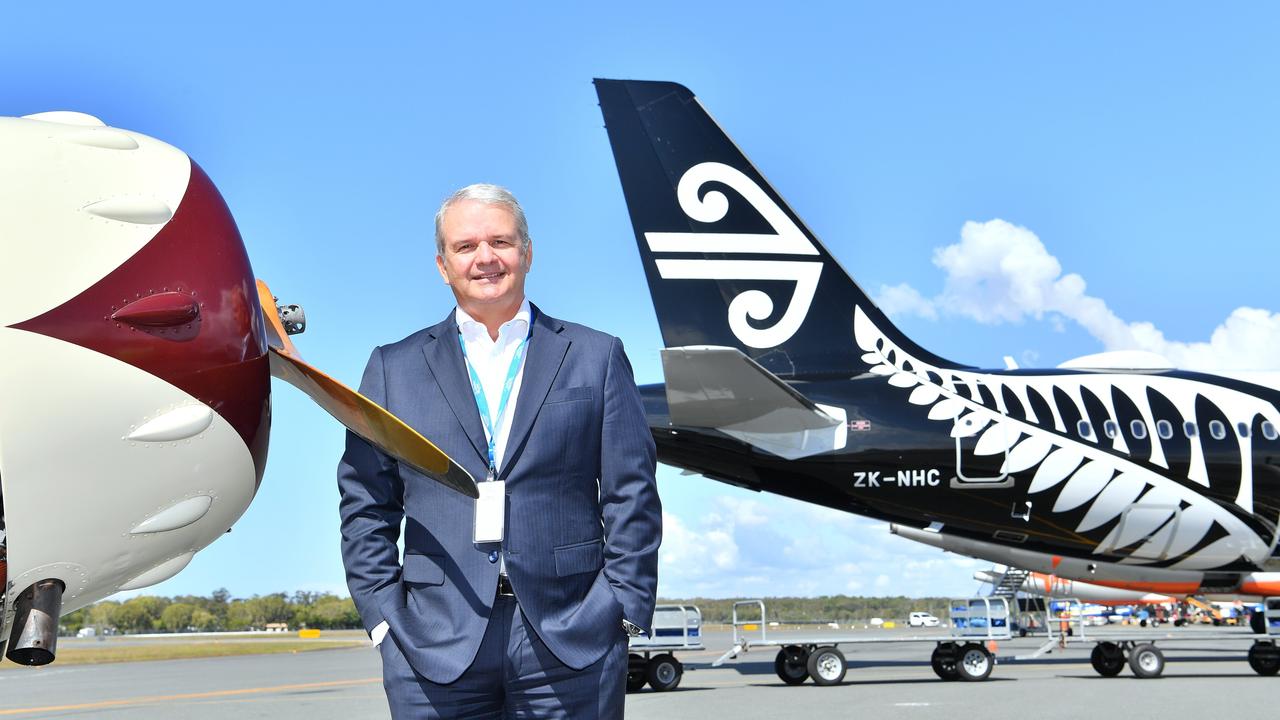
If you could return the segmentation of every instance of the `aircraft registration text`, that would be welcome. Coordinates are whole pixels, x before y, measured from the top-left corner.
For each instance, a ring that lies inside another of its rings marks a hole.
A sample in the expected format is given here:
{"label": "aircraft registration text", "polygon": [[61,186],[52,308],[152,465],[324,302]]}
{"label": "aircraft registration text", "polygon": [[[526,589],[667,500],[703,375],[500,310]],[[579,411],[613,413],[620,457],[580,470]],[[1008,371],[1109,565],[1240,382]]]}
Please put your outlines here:
{"label": "aircraft registration text", "polygon": [[938,486],[940,482],[940,471],[936,469],[913,469],[886,472],[876,471],[854,471],[854,488],[876,488],[884,486],[911,487]]}

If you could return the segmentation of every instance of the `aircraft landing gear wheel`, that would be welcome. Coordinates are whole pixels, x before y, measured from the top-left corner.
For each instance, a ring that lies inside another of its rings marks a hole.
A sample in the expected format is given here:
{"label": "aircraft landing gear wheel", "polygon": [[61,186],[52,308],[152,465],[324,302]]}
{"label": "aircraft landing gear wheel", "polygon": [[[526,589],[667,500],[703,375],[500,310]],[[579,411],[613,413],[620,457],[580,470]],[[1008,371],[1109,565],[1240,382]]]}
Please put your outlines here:
{"label": "aircraft landing gear wheel", "polygon": [[802,646],[784,646],[778,653],[775,659],[775,672],[782,681],[789,685],[801,685],[810,677],[807,667],[808,653]]}
{"label": "aircraft landing gear wheel", "polygon": [[1097,673],[1104,677],[1113,677],[1119,674],[1125,665],[1125,659],[1123,651],[1116,643],[1105,641],[1097,644],[1091,653],[1090,662]]}
{"label": "aircraft landing gear wheel", "polygon": [[1270,641],[1260,641],[1254,643],[1248,651],[1248,662],[1251,668],[1258,674],[1264,676],[1275,675],[1280,669],[1280,649]]}
{"label": "aircraft landing gear wheel", "polygon": [[953,643],[940,643],[934,650],[931,657],[931,666],[936,675],[944,681],[952,681],[960,679],[956,666],[957,646]]}
{"label": "aircraft landing gear wheel", "polygon": [[642,689],[647,682],[646,669],[647,663],[643,656],[635,653],[630,653],[628,659],[628,670],[626,682],[626,692],[636,692]]}
{"label": "aircraft landing gear wheel", "polygon": [[847,670],[846,660],[842,652],[834,646],[818,647],[808,655],[807,670],[815,684],[822,686],[836,685],[842,682]]}
{"label": "aircraft landing gear wheel", "polygon": [[960,648],[955,665],[959,679],[970,682],[986,680],[993,670],[994,666],[993,658],[987,649],[978,643],[967,643]]}
{"label": "aircraft landing gear wheel", "polygon": [[648,663],[646,674],[649,685],[655,690],[661,692],[675,689],[681,682],[683,671],[683,666],[675,657],[666,653],[653,656]]}
{"label": "aircraft landing gear wheel", "polygon": [[1129,664],[1134,675],[1139,678],[1158,678],[1162,673],[1166,662],[1162,653],[1154,644],[1139,644],[1130,651]]}

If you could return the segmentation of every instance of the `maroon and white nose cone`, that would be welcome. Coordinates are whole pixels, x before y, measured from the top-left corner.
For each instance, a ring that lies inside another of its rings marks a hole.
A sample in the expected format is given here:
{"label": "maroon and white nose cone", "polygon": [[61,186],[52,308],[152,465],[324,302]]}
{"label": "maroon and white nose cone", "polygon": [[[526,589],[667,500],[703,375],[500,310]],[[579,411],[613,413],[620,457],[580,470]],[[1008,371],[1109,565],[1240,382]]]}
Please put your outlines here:
{"label": "maroon and white nose cone", "polygon": [[253,274],[235,223],[210,179],[181,150],[146,136],[106,126],[93,117],[76,113],[49,113],[0,122],[0,334],[0,476],[7,534],[10,583],[19,588],[50,577],[65,583],[64,613],[114,593],[158,582],[181,570],[196,552],[224,534],[247,509],[262,478],[267,451],[270,407],[269,362]]}
{"label": "maroon and white nose cone", "polygon": [[[185,194],[156,234],[138,252],[86,289],[57,307],[11,327],[66,341],[125,362],[180,388],[219,414],[238,432],[253,456],[258,482],[264,470],[268,444],[270,373],[254,277],[237,227],[223,199],[202,169],[192,161]],[[170,213],[158,205],[143,213],[134,198],[126,206],[105,199],[86,207],[85,211],[108,221],[156,224]]]}

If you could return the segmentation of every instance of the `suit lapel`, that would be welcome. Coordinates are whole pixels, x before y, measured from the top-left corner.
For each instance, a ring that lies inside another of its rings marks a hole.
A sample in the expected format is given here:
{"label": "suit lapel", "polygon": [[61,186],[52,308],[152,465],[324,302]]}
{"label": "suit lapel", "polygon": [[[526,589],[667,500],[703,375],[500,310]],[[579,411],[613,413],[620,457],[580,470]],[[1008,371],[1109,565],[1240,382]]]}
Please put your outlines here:
{"label": "suit lapel", "polygon": [[424,344],[423,349],[428,369],[476,451],[487,466],[488,461],[487,442],[461,351],[455,314],[451,312],[445,321],[431,328],[429,340]]}
{"label": "suit lapel", "polygon": [[503,462],[499,477],[506,478],[519,455],[545,398],[561,366],[570,342],[559,334],[564,326],[557,320],[546,315],[533,306],[534,321],[532,334],[530,338],[521,383]]}

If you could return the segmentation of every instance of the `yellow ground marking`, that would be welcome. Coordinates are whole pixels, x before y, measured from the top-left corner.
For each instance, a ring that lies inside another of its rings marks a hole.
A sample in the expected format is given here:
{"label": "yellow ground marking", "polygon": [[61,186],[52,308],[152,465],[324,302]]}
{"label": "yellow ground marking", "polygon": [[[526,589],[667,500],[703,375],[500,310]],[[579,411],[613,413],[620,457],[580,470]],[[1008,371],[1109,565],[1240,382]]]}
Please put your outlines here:
{"label": "yellow ground marking", "polygon": [[95,709],[175,701],[194,700],[228,697],[252,694],[270,693],[323,688],[373,684],[382,682],[382,678],[368,678],[364,679],[333,681],[252,688],[157,696],[147,696],[78,704],[0,710],[0,716],[5,716],[62,711]]}

